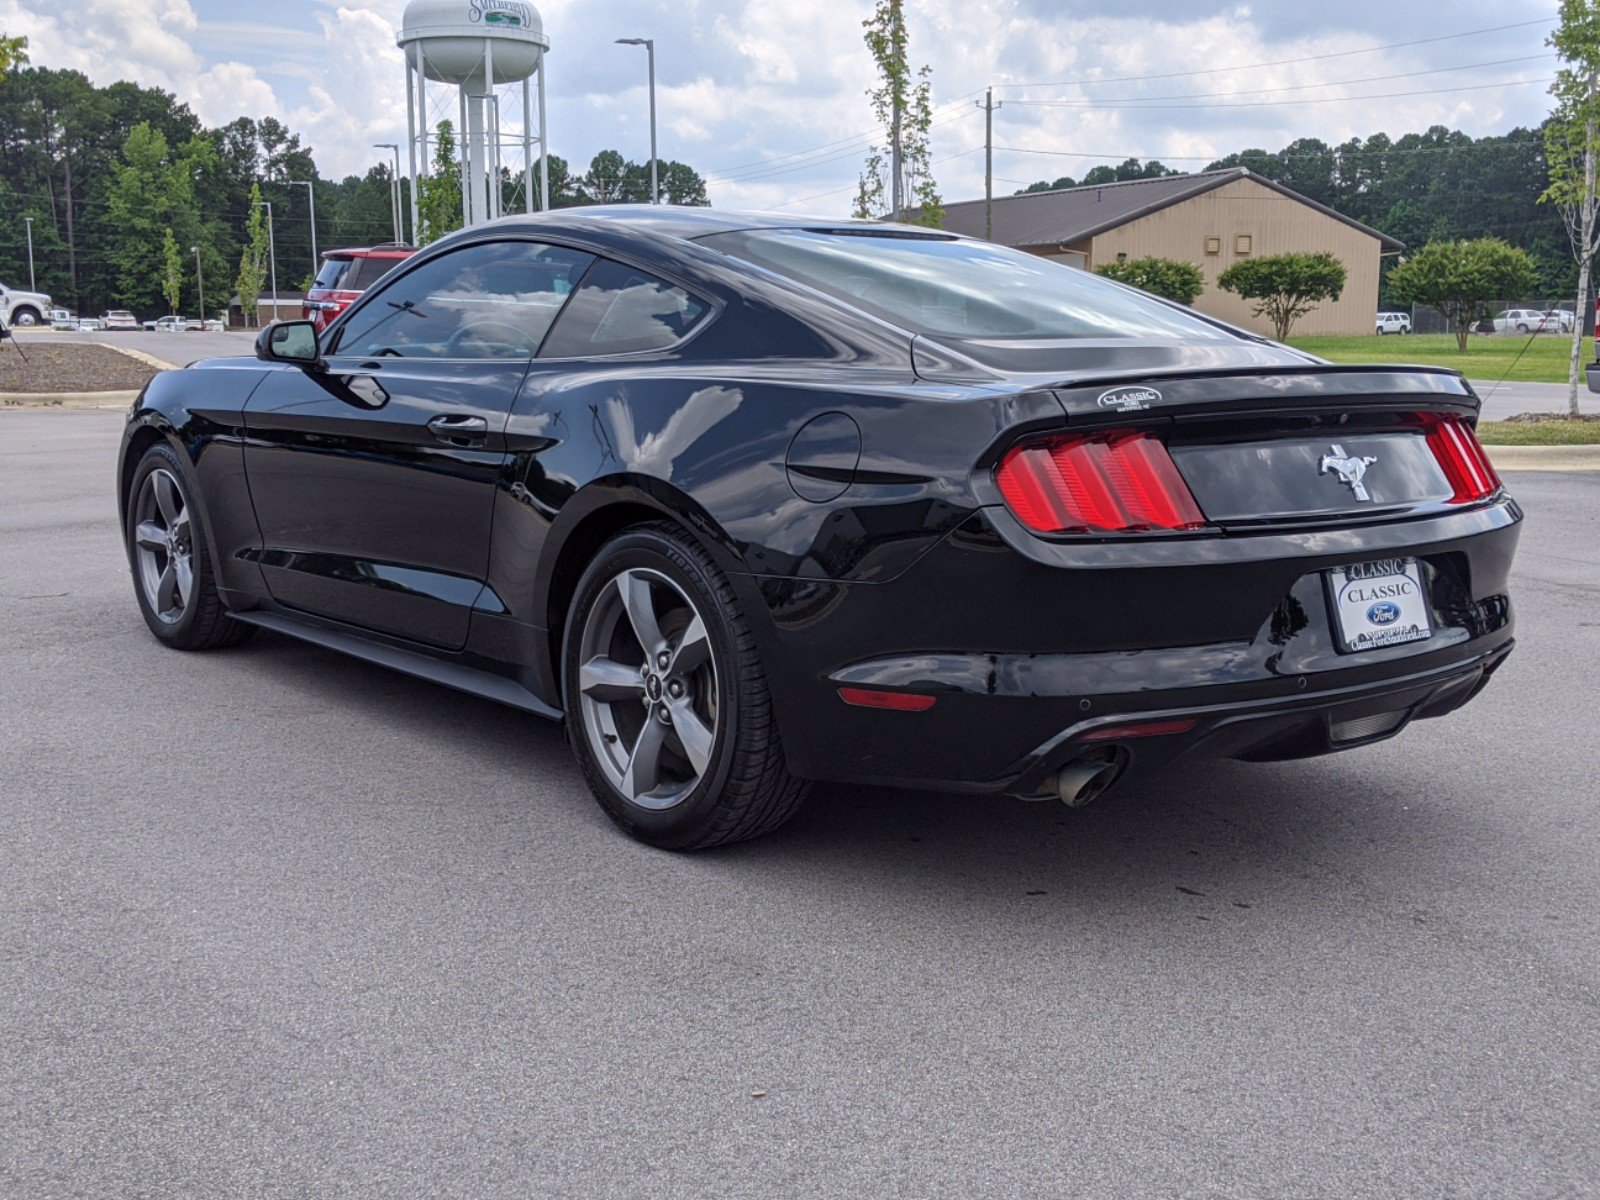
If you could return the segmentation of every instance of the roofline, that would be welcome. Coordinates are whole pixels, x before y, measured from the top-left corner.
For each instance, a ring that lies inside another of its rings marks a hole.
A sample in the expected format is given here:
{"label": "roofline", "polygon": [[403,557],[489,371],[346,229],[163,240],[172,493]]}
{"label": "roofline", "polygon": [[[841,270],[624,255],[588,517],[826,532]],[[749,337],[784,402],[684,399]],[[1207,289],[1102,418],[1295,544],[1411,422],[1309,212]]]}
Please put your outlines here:
{"label": "roofline", "polygon": [[[1193,197],[1235,181],[1249,179],[1378,240],[1382,253],[1400,253],[1406,249],[1405,244],[1342,213],[1241,166],[1218,171],[1197,173],[1195,186],[1171,194],[1133,211],[1076,234],[1074,240],[1091,238],[1145,217]],[[1125,180],[1103,185],[1082,185],[1078,187],[1024,195],[1039,196],[1144,182],[1144,180]],[[1056,241],[1019,244],[1017,248],[1030,249],[1065,244]],[[1014,196],[1005,199],[1012,200],[1022,198]],[[978,200],[964,203],[983,203]]]}

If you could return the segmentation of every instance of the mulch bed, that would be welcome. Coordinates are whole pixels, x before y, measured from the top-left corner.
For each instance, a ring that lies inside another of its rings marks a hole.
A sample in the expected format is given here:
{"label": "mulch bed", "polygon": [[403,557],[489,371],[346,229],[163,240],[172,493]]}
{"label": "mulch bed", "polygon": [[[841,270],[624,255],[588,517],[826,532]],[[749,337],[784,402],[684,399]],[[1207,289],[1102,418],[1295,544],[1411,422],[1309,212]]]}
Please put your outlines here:
{"label": "mulch bed", "polygon": [[1567,423],[1600,423],[1600,414],[1585,414],[1573,415],[1566,413],[1550,413],[1535,412],[1517,414],[1505,419],[1504,424],[1538,424],[1562,422]]}
{"label": "mulch bed", "polygon": [[75,393],[138,390],[156,373],[157,369],[103,345],[27,342],[23,346],[28,362],[9,339],[0,350],[0,403],[6,393]]}

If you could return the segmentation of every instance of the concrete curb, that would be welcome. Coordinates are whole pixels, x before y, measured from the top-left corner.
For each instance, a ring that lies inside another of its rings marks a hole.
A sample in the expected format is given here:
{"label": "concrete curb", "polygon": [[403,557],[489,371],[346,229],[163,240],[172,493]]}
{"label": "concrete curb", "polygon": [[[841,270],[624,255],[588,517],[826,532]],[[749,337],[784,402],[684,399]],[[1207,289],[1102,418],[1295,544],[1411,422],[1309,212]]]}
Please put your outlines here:
{"label": "concrete curb", "polygon": [[1559,471],[1600,471],[1600,444],[1565,446],[1528,446],[1486,445],[1485,450],[1497,472],[1526,470]]}
{"label": "concrete curb", "polygon": [[128,408],[139,394],[136,390],[85,393],[12,393],[0,392],[0,413],[9,408],[30,408],[47,407],[80,409],[87,408]]}

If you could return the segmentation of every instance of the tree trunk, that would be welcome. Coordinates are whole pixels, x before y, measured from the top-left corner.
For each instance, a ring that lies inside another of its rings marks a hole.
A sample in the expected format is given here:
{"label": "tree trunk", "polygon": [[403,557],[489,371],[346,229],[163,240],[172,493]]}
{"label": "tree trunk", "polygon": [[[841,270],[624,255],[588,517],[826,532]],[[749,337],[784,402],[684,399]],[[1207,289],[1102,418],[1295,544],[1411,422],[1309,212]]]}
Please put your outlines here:
{"label": "tree trunk", "polygon": [[1580,211],[1579,280],[1569,364],[1569,415],[1576,418],[1580,413],[1579,397],[1580,357],[1588,296],[1597,202],[1596,182],[1595,128],[1593,118],[1586,121],[1584,162],[1585,174],[1585,188]]}
{"label": "tree trunk", "polygon": [[1456,323],[1455,332],[1459,353],[1465,354],[1471,325],[1465,318]]}

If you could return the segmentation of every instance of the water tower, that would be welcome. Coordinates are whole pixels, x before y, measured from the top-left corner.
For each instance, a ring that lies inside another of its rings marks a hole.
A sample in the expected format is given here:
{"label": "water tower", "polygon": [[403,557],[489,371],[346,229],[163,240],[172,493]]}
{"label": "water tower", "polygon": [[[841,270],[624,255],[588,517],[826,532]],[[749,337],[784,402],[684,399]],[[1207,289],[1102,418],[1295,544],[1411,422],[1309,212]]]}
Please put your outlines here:
{"label": "water tower", "polygon": [[[406,57],[409,160],[412,179],[425,178],[432,168],[432,144],[435,116],[455,115],[462,182],[464,224],[468,226],[501,216],[505,202],[502,174],[508,146],[521,149],[521,188],[524,211],[535,209],[534,146],[538,144],[538,208],[547,207],[548,179],[544,57],[549,45],[537,10],[525,0],[412,0],[404,12],[398,43]],[[501,87],[520,83],[520,132],[502,133]],[[429,82],[452,85],[456,91],[455,114],[447,102],[430,108]],[[412,188],[412,225],[418,229],[417,188]],[[532,88],[537,79],[537,127]]]}

